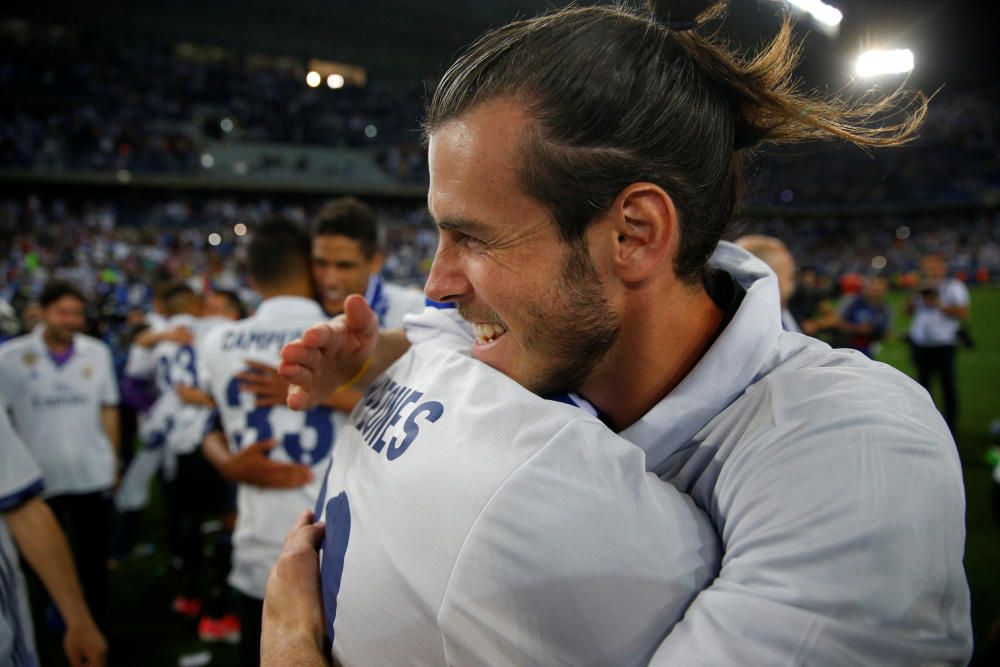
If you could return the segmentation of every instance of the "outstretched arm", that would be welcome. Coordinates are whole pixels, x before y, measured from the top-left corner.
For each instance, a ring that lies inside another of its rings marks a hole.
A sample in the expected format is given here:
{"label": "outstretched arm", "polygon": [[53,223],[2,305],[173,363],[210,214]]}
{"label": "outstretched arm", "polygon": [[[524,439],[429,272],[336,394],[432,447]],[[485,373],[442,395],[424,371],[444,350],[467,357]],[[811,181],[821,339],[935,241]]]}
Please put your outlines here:
{"label": "outstretched arm", "polygon": [[349,386],[360,388],[365,386],[387,368],[408,349],[409,343],[402,331],[379,332],[377,317],[360,295],[351,295],[345,302],[345,313],[327,323],[316,325],[306,330],[300,340],[290,343],[283,348],[278,373],[291,384],[287,400],[288,407],[298,410],[308,409],[321,403],[336,390]]}
{"label": "outstretched arm", "polygon": [[3,515],[20,552],[39,577],[65,620],[67,628],[64,638],[64,649],[71,666],[100,666],[105,664],[107,643],[95,623],[86,605],[67,542],[63,532],[47,504],[40,498],[35,498]]}

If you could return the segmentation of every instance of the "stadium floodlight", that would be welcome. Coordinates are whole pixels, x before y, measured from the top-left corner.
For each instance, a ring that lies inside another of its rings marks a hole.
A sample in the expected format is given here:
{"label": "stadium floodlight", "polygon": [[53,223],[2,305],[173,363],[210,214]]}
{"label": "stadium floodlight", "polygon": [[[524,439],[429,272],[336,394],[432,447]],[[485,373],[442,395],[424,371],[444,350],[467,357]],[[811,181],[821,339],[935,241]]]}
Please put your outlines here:
{"label": "stadium floodlight", "polygon": [[220,234],[216,233],[211,233],[208,237],[208,243],[213,246],[218,246],[222,243],[222,238]]}
{"label": "stadium floodlight", "polygon": [[855,72],[859,77],[867,78],[882,75],[908,73],[914,69],[914,57],[912,51],[908,49],[898,49],[896,50],[876,50],[868,51],[859,56],[855,66]]}
{"label": "stadium floodlight", "polygon": [[338,89],[342,88],[345,84],[345,77],[341,74],[336,73],[330,74],[327,78],[327,86],[332,89]]}
{"label": "stadium floodlight", "polygon": [[790,5],[798,10],[807,14],[811,17],[818,30],[830,37],[836,36],[843,18],[843,13],[837,8],[821,0],[773,0],[780,3]]}
{"label": "stadium floodlight", "polygon": [[819,0],[788,0],[789,4],[794,6],[809,14],[818,22],[823,25],[832,28],[840,25],[843,18],[842,12],[835,7]]}
{"label": "stadium floodlight", "polygon": [[313,71],[309,71],[306,77],[306,82],[309,87],[315,88],[319,86],[322,82],[322,78],[319,72]]}

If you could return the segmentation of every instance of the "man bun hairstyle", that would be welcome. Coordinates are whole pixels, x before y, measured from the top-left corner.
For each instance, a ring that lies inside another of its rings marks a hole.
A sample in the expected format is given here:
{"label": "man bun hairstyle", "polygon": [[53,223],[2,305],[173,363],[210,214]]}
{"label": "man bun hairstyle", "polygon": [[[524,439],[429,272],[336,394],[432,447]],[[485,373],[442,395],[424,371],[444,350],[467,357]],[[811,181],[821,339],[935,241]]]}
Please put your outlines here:
{"label": "man bun hairstyle", "polygon": [[883,97],[852,102],[801,91],[792,73],[800,55],[787,15],[776,37],[755,56],[741,55],[714,36],[700,34],[708,22],[723,15],[726,3],[648,2],[641,9],[622,5],[566,8],[505,25],[481,36],[445,73],[432,99],[425,124],[425,137],[488,100],[508,99],[520,104],[534,121],[525,138],[519,176],[525,191],[549,209],[564,241],[579,245],[589,224],[610,208],[618,194],[632,182],[651,182],[663,188],[673,200],[679,216],[680,243],[674,269],[679,278],[694,285],[703,280],[708,258],[732,221],[743,192],[743,164],[758,146],[837,137],[862,147],[895,146],[912,139],[926,112],[926,98],[920,93],[900,90]]}

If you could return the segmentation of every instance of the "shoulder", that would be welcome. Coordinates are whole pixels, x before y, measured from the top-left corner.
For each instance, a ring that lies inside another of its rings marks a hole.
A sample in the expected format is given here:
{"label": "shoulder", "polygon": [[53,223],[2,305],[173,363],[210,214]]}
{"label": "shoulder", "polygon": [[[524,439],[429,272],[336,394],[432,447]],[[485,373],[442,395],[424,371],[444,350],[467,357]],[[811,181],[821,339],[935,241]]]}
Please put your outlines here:
{"label": "shoulder", "polygon": [[9,340],[0,345],[0,363],[8,362],[16,357],[19,353],[23,353],[31,349],[36,347],[34,336],[30,334],[26,334]]}
{"label": "shoulder", "polygon": [[425,307],[426,298],[423,292],[415,287],[398,285],[393,283],[385,282],[384,289],[389,300],[390,306],[396,309],[403,308],[407,312],[419,312]]}
{"label": "shoulder", "polygon": [[[864,488],[876,495],[892,486],[907,487],[911,482],[906,478],[920,473],[941,480],[950,490],[961,491],[961,470],[952,436],[926,391],[906,375],[882,363],[873,361],[856,352],[804,345],[745,391],[715,422],[731,483],[755,486],[772,482],[788,485],[771,476],[772,472],[797,484],[813,479],[815,492],[830,482],[849,488]],[[766,470],[771,471],[760,477],[757,473]]]}

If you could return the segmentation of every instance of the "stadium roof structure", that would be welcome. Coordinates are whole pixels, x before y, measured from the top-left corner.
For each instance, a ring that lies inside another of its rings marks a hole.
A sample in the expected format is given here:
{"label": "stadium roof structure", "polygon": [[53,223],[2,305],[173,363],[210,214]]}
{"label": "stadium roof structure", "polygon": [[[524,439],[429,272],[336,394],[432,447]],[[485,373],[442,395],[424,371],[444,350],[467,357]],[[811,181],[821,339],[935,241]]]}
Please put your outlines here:
{"label": "stadium roof structure", "polygon": [[[0,11],[2,17],[123,33],[156,34],[166,39],[307,58],[321,58],[362,65],[379,78],[437,76],[454,58],[458,51],[486,28],[570,3],[566,0],[371,0],[363,3],[350,0],[150,0],[138,4],[117,0],[94,0],[84,3],[72,0],[7,0]],[[852,61],[866,48],[910,48],[915,52],[917,64],[912,81],[929,88],[946,83],[980,84],[994,81],[1000,41],[996,39],[996,3],[907,0],[868,2],[861,0],[825,0],[844,12],[838,35],[829,37],[810,27],[808,16],[798,20],[801,33],[809,30],[802,73],[809,83],[837,88],[849,81]],[[774,32],[783,0],[730,0],[729,17],[724,24],[724,33],[737,43],[748,47]],[[576,4],[595,4],[594,0],[577,0]]]}

